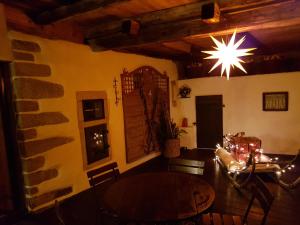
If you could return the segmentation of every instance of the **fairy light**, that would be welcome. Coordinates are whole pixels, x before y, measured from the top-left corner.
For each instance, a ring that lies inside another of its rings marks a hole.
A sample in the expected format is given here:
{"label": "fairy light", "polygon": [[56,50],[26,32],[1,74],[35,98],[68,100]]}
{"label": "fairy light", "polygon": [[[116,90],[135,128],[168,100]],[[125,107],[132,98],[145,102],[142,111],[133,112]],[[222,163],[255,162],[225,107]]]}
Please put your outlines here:
{"label": "fairy light", "polygon": [[[286,162],[284,166],[281,165],[282,163],[279,158],[280,157],[270,157],[266,155],[263,154],[264,150],[261,148],[249,148],[249,151],[253,151],[257,154],[254,157],[254,162],[257,163],[263,163],[268,168],[272,168],[273,170],[273,165],[275,165],[274,170],[275,168],[275,174],[279,177],[282,175],[291,171],[295,168],[295,164],[292,163],[296,160],[293,160],[287,163]],[[230,174],[238,175],[247,169],[247,161],[249,160],[250,154],[247,154],[247,157],[239,160],[231,160],[227,166],[227,172],[230,176]],[[230,137],[228,133],[227,135],[224,136],[224,143],[223,141],[224,147],[222,147],[228,151],[228,153],[232,153],[236,150],[244,151],[245,149],[241,144],[234,143],[232,137],[234,136]],[[219,161],[220,163],[220,158],[216,154],[213,160],[215,161]],[[222,148],[219,143],[216,146],[217,150],[214,152],[218,153],[218,149],[222,149]],[[249,143],[248,147],[254,147],[256,143]]]}
{"label": "fairy light", "polygon": [[103,142],[103,134],[101,134],[94,132],[93,136],[93,140],[95,140],[95,144],[97,145],[101,145]]}
{"label": "fairy light", "polygon": [[281,175],[281,171],[276,171],[277,176],[278,175]]}

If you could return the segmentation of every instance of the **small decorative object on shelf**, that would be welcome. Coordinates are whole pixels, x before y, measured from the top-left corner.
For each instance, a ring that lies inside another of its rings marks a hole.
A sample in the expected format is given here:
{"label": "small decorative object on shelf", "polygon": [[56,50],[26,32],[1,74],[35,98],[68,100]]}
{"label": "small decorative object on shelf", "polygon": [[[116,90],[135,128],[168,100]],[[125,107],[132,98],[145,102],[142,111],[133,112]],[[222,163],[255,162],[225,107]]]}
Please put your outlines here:
{"label": "small decorative object on shelf", "polygon": [[182,121],[182,127],[188,127],[188,118],[184,117]]}
{"label": "small decorative object on shelf", "polygon": [[191,88],[189,86],[185,85],[184,85],[180,87],[179,90],[179,94],[181,98],[190,98]]}

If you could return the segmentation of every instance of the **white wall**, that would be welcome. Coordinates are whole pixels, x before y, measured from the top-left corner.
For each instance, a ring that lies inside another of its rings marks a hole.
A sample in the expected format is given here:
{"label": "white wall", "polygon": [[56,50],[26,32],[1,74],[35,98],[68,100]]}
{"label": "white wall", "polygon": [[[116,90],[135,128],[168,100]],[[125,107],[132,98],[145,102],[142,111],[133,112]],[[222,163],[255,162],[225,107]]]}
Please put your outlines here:
{"label": "white wall", "polygon": [[[287,73],[249,76],[233,77],[228,81],[220,77],[202,78],[187,80],[183,80],[178,82],[179,87],[184,84],[190,85],[192,92],[192,98],[186,99],[179,99],[180,114],[180,118],[187,117],[190,123],[196,121],[195,110],[195,96],[208,95],[223,95],[223,104],[225,104],[225,108],[223,108],[223,133],[233,133],[241,131],[245,131],[247,136],[256,136],[262,140],[262,146],[265,151],[269,153],[292,154],[296,154],[298,149],[300,149],[300,72],[294,72],[292,73]],[[262,110],[262,92],[274,92],[276,91],[289,91],[289,110],[286,112],[267,112]]]}

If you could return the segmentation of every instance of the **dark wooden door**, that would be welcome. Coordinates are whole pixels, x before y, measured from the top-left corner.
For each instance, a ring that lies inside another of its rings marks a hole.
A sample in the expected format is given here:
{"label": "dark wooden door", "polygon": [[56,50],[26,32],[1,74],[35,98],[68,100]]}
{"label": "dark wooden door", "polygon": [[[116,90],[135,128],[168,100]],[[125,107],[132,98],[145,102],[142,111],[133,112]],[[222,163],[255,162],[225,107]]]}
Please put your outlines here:
{"label": "dark wooden door", "polygon": [[2,114],[2,108],[0,105],[0,175],[1,179],[0,186],[0,212],[3,211],[11,210],[13,209],[12,200],[12,196],[9,176],[8,163],[6,151],[6,145],[5,141],[4,134],[2,119],[3,119]]}
{"label": "dark wooden door", "polygon": [[22,216],[26,211],[25,205],[23,177],[22,172],[21,161],[17,145],[16,125],[14,105],[13,101],[10,71],[9,70],[9,64],[5,62],[0,62],[0,180],[0,225],[5,221],[10,221],[10,217],[15,220],[18,216]]}
{"label": "dark wooden door", "polygon": [[0,186],[0,214],[4,211],[8,211],[13,209],[12,194],[11,186],[9,176],[8,160],[7,153],[6,140],[5,136],[6,132],[4,124],[4,116],[3,111],[5,110],[4,97],[4,93],[5,93],[2,70],[1,63],[0,66],[0,175],[1,179]]}
{"label": "dark wooden door", "polygon": [[210,96],[196,96],[196,115],[197,137],[197,148],[215,148],[217,143],[222,144],[223,136],[223,126],[222,95],[214,95]]}

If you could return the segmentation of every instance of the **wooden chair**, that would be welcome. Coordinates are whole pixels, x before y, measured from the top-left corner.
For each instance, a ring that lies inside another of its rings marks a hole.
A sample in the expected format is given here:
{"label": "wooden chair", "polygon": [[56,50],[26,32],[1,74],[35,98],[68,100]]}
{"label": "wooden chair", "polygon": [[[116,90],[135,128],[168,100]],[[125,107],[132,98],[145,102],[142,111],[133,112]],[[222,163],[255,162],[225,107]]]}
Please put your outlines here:
{"label": "wooden chair", "polygon": [[57,200],[56,199],[54,205],[56,218],[58,219],[60,225],[66,225],[64,220],[61,214],[60,206],[60,202]]}
{"label": "wooden chair", "polygon": [[199,175],[203,175],[204,170],[203,168],[205,163],[203,161],[193,160],[188,159],[174,158],[175,159],[170,159],[168,165],[168,170],[171,171],[175,171],[193,174]]}
{"label": "wooden chair", "polygon": [[266,221],[270,208],[274,199],[273,195],[269,192],[268,188],[266,187],[264,183],[259,177],[253,176],[253,177],[250,184],[252,189],[252,196],[244,216],[227,215],[223,214],[215,213],[203,214],[202,219],[203,225],[241,225],[248,224],[247,221],[248,215],[255,199],[257,199],[260,204],[260,205],[263,210],[264,214],[261,222],[260,225],[264,225]]}
{"label": "wooden chair", "polygon": [[118,166],[116,162],[114,162],[99,168],[91,170],[87,172],[87,176],[89,180],[91,187],[96,187],[96,186],[112,180],[116,180],[118,177],[120,173],[119,172]]}
{"label": "wooden chair", "polygon": [[118,166],[116,162],[114,162],[99,168],[91,170],[87,172],[87,176],[89,180],[90,185],[92,188],[93,195],[94,200],[99,212],[96,219],[96,224],[101,223],[100,215],[105,215],[111,218],[117,218],[118,216],[112,212],[109,211],[102,206],[100,200],[100,196],[97,195],[97,192],[96,187],[100,187],[105,186],[108,182],[117,180],[120,174],[119,171]]}

